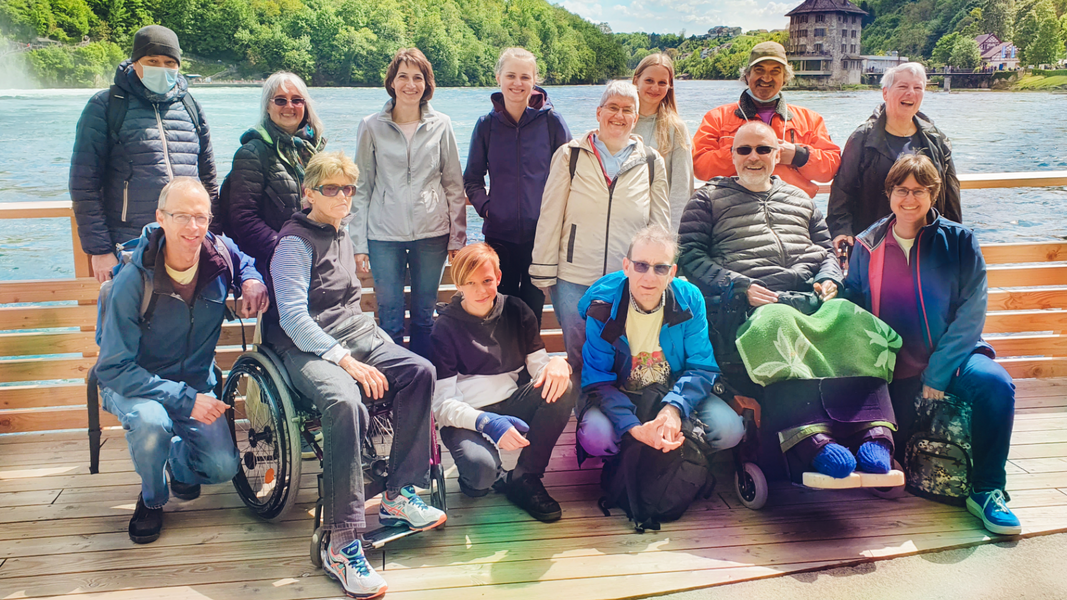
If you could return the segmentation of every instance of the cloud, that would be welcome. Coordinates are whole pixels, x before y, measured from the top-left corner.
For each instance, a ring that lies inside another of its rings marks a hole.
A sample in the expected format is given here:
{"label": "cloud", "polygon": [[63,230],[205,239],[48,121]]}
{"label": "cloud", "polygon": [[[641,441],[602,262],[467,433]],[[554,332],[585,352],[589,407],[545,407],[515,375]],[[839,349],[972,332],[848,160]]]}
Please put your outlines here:
{"label": "cloud", "polygon": [[663,33],[676,33],[684,29],[689,34],[699,34],[716,25],[738,26],[744,29],[775,29],[788,27],[788,19],[783,15],[801,2],[776,2],[772,0],[566,0],[561,4],[564,8],[594,22],[607,22],[615,32],[641,31]]}

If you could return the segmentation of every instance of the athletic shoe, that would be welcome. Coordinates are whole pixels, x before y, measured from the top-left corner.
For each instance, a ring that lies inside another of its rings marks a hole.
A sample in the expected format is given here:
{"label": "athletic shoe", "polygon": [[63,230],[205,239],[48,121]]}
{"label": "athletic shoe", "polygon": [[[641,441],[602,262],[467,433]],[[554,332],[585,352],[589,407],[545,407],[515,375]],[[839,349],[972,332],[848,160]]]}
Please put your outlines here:
{"label": "athletic shoe", "polygon": [[340,583],[346,595],[364,600],[381,596],[387,591],[387,585],[385,581],[368,563],[363,552],[361,542],[357,539],[337,552],[333,548],[328,542],[323,544],[321,551],[323,569],[326,575]]}
{"label": "athletic shoe", "polygon": [[388,493],[383,493],[379,513],[379,522],[384,526],[405,525],[415,531],[423,531],[432,529],[444,523],[447,519],[446,513],[436,508],[426,505],[417,494],[413,486],[409,485],[402,488],[394,499],[388,499]]}
{"label": "athletic shoe", "polygon": [[507,498],[535,518],[543,522],[552,522],[560,519],[562,514],[560,505],[548,493],[544,486],[540,476],[528,473],[514,480],[512,478],[512,473],[508,473]]}
{"label": "athletic shoe", "polygon": [[134,514],[129,524],[128,531],[130,539],[135,543],[144,544],[156,541],[161,533],[163,508],[148,509],[144,504],[143,497],[139,494],[137,501]]}
{"label": "athletic shoe", "polygon": [[198,484],[188,484],[178,481],[173,472],[169,460],[166,464],[166,471],[169,483],[171,493],[176,497],[182,500],[193,500],[199,497],[201,493],[201,486]]}
{"label": "athletic shoe", "polygon": [[1001,535],[1017,535],[1022,532],[1021,523],[1014,513],[1007,507],[1004,492],[1000,490],[994,490],[990,492],[972,492],[966,501],[966,505],[969,512],[982,520],[986,529],[993,533]]}

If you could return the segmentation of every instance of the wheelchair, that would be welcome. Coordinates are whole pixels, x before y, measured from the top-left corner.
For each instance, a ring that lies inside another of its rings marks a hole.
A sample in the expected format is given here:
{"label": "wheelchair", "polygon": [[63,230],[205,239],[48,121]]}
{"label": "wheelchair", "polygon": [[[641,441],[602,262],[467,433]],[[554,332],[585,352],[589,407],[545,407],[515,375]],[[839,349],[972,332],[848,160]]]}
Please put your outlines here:
{"label": "wheelchair", "polygon": [[[220,398],[232,408],[226,413],[240,460],[240,467],[232,482],[247,507],[266,521],[280,521],[297,501],[301,477],[302,458],[301,439],[311,447],[320,463],[323,457],[322,447],[315,437],[321,430],[320,417],[312,401],[296,391],[281,359],[267,345],[259,344],[239,356],[231,369]],[[388,452],[392,436],[391,406],[388,399],[365,404],[369,416],[361,450],[365,498],[369,499],[384,492],[388,475]],[[445,476],[435,427],[431,420],[430,504],[442,511],[446,510]],[[322,540],[323,494],[323,475],[317,477],[317,496],[310,556],[315,566],[321,566],[320,545]],[[381,527],[364,535],[365,542],[376,548],[415,532],[404,526]]]}

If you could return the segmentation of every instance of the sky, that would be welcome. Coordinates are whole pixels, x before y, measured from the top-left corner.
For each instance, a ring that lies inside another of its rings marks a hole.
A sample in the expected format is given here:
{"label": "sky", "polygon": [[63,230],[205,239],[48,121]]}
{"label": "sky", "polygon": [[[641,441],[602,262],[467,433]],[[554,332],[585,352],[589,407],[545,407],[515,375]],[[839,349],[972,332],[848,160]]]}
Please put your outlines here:
{"label": "sky", "polygon": [[621,33],[641,31],[651,33],[678,33],[683,29],[690,35],[705,33],[710,27],[718,25],[740,27],[744,30],[787,28],[788,21],[784,14],[800,4],[802,0],[789,0],[782,2],[770,0],[553,0],[568,10],[594,23],[607,22],[614,32]]}

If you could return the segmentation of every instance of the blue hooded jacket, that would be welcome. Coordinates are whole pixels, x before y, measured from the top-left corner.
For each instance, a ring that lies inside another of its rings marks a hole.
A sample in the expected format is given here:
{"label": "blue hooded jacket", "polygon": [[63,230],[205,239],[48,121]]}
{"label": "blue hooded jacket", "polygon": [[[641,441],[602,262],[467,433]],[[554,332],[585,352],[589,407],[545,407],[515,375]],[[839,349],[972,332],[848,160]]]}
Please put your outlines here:
{"label": "blue hooded jacket", "polygon": [[[97,328],[97,340],[100,350],[96,371],[100,385],[128,398],[143,398],[159,402],[170,412],[187,416],[191,414],[197,393],[209,393],[216,383],[213,369],[215,350],[221,331],[227,294],[232,289],[238,298],[243,282],[252,279],[262,282],[263,278],[254,268],[252,259],[243,253],[226,237],[221,238],[231,255],[236,280],[231,287],[229,272],[224,260],[216,251],[213,234],[208,233],[201,248],[194,303],[191,307],[176,293],[164,269],[164,232],[157,223],[145,227],[129,264],[121,267],[116,274]],[[145,288],[142,277],[153,278],[153,294],[158,296],[154,310],[143,320],[140,315]]]}
{"label": "blue hooded jacket", "polygon": [[[571,134],[563,118],[555,112],[545,90],[535,86],[527,108],[517,124],[506,111],[502,92],[492,93],[493,110],[478,120],[473,130],[466,168],[463,175],[465,192],[483,220],[483,233],[486,237],[517,243],[533,242],[545,185],[549,174],[552,156],[557,149],[571,140]],[[486,190],[485,176],[489,172],[491,188]]]}
{"label": "blue hooded jacket", "polygon": [[[635,406],[620,389],[629,377],[632,366],[632,357],[626,334],[626,320],[629,303],[628,279],[623,271],[617,271],[603,277],[594,283],[579,302],[579,313],[586,321],[586,342],[583,348],[582,393],[599,396],[600,407],[612,423],[619,437],[641,423],[635,413]],[[666,291],[662,329],[659,338],[661,348],[670,366],[675,385],[662,401],[678,408],[683,418],[688,418],[693,410],[712,393],[712,388],[720,373],[709,338],[704,299],[697,287],[681,279],[673,279]]]}
{"label": "blue hooded jacket", "polygon": [[108,122],[109,89],[98,92],[89,100],[78,121],[69,175],[69,188],[82,248],[89,255],[99,255],[114,252],[116,245],[137,238],[145,225],[155,221],[155,212],[161,190],[173,177],[186,176],[200,178],[213,202],[217,195],[216,172],[208,127],[202,110],[197,103],[200,134],[181,99],[188,93],[186,79],[179,75],[177,85],[165,94],[157,94],[147,89],[136,74],[131,61],[126,60],[118,66],[113,80],[128,100],[127,110],[116,140],[109,139]]}
{"label": "blue hooded jacket", "polygon": [[[986,266],[976,237],[970,229],[942,217],[932,208],[927,219],[929,223],[918,232],[909,263],[913,274],[916,302],[925,344],[931,353],[928,364],[921,376],[923,384],[940,391],[946,390],[954,374],[973,352],[981,352],[994,359],[995,354],[991,346],[981,340],[987,306],[987,287]],[[886,236],[895,221],[895,216],[890,215],[878,221],[858,236],[850,259],[848,273],[844,285],[844,296],[879,317]]]}

